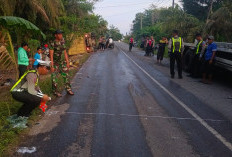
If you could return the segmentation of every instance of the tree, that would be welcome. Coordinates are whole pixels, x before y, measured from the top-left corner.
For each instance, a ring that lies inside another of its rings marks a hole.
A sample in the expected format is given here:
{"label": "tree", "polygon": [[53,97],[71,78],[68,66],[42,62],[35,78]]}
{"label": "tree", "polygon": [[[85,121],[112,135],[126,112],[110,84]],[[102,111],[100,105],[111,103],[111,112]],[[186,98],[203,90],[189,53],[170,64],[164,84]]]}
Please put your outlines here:
{"label": "tree", "polygon": [[114,26],[112,26],[114,25],[110,26],[110,28],[107,34],[108,34],[108,36],[113,38],[113,40],[118,41],[116,40],[121,40],[123,36],[120,32],[120,30]]}
{"label": "tree", "polygon": [[[21,17],[31,22],[37,26],[47,34],[49,40],[53,38],[53,34],[54,30],[58,29],[58,28],[63,30],[66,37],[73,36],[74,33],[77,36],[83,35],[85,33],[93,32],[98,35],[99,34],[105,34],[107,30],[107,22],[99,16],[93,14],[94,3],[99,0],[0,0],[0,15],[7,16],[14,16]],[[18,34],[16,32],[12,37],[14,40]],[[65,40],[69,43],[70,41]]]}
{"label": "tree", "polygon": [[0,0],[1,5],[0,10],[0,15],[5,16],[15,16],[24,18],[37,25],[41,28],[46,29],[47,25],[54,27],[58,27],[59,25],[59,17],[64,15],[64,10],[63,3],[59,0],[9,0]]}
{"label": "tree", "polygon": [[229,0],[225,0],[227,1],[224,1],[222,7],[220,8],[211,15],[206,25],[206,30],[208,34],[211,34],[215,36],[217,41],[224,41],[231,42],[232,40],[231,38],[232,34],[232,5],[230,1]]}
{"label": "tree", "polygon": [[22,32],[26,32],[25,31],[29,34],[30,32],[30,34],[38,36],[39,35],[45,38],[45,36],[40,30],[40,29],[30,22],[21,18],[9,16],[2,16],[4,17],[0,17],[0,68],[5,69],[14,68],[16,72],[17,72],[15,77],[17,78],[18,77],[17,64],[13,46],[11,37],[10,32],[10,31],[14,30],[18,31],[17,33],[22,35],[23,36]]}
{"label": "tree", "polygon": [[[182,4],[183,4],[183,8],[185,12],[194,16],[200,20],[203,21],[205,21],[207,18],[210,7],[211,0],[181,0]],[[223,1],[224,0],[215,0],[212,2],[214,2],[213,6],[212,11],[214,11],[221,7],[221,5]]]}
{"label": "tree", "polygon": [[[175,8],[169,7],[171,8],[159,8],[161,9],[154,8],[147,10],[143,13],[138,13],[133,23],[134,23],[132,31],[135,36],[136,40],[138,40],[142,38],[142,37],[149,36],[153,35],[154,36],[156,40],[161,40],[159,39],[163,36],[171,36],[173,30],[175,29],[179,30],[180,34],[183,38],[188,41],[192,41],[196,32],[200,32],[202,28],[203,23],[201,23],[198,19],[191,15],[186,13],[177,5],[176,4]],[[148,21],[144,23],[144,26],[142,30],[139,27],[139,17],[140,15],[144,16],[143,19]],[[155,18],[152,26],[152,13]]]}

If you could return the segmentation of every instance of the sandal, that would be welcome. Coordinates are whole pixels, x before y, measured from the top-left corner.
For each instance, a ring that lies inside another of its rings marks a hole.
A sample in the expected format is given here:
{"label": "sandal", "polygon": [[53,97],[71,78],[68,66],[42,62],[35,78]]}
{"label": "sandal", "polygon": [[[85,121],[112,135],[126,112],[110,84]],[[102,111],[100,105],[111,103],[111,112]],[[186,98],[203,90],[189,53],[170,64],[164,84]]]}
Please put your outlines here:
{"label": "sandal", "polygon": [[71,91],[73,90],[69,90],[68,89],[67,94],[72,95],[73,95],[75,94]]}
{"label": "sandal", "polygon": [[62,97],[62,94],[61,94],[57,92],[56,92],[53,94],[57,97]]}

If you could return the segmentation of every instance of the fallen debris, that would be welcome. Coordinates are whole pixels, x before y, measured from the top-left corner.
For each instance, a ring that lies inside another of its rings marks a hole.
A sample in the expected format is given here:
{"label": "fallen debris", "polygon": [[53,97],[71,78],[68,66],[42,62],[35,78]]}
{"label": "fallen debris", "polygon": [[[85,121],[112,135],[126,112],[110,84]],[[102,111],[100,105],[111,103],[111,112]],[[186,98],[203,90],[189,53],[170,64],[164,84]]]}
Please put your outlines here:
{"label": "fallen debris", "polygon": [[36,147],[22,147],[18,149],[17,152],[20,153],[24,154],[27,153],[31,153],[29,154],[36,152]]}
{"label": "fallen debris", "polygon": [[27,128],[27,124],[26,126],[28,118],[29,117],[24,117],[20,116],[18,117],[17,115],[13,115],[9,117],[8,116],[7,120],[13,128],[16,128],[23,129]]}

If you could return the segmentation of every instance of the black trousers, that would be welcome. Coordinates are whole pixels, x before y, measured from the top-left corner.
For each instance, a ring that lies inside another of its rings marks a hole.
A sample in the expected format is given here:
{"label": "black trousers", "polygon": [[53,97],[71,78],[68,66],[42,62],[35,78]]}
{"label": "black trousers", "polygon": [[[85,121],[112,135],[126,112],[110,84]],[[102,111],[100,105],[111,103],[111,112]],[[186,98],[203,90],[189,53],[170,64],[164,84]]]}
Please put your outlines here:
{"label": "black trousers", "polygon": [[19,78],[21,78],[21,77],[25,72],[27,70],[27,66],[23,65],[19,65],[18,67],[19,71]]}
{"label": "black trousers", "polygon": [[129,46],[129,51],[131,51],[133,46],[133,43],[130,43]]}
{"label": "black trousers", "polygon": [[190,72],[193,77],[198,77],[200,74],[200,69],[201,63],[199,59],[199,56],[201,55],[198,54],[194,56],[191,66]]}
{"label": "black trousers", "polygon": [[33,95],[29,94],[29,93],[25,91],[23,92],[13,92],[11,93],[13,98],[18,101],[24,103],[23,105],[18,111],[17,115],[20,116],[26,116],[26,117],[30,116],[30,114],[34,109],[40,105],[41,99],[40,97]]}
{"label": "black trousers", "polygon": [[164,53],[165,51],[165,47],[159,47],[157,55],[157,60],[163,60]]}
{"label": "black trousers", "polygon": [[175,74],[174,68],[175,66],[175,61],[177,62],[178,74],[179,77],[182,77],[182,57],[180,52],[177,51],[173,53],[171,51],[170,58],[170,72],[173,77]]}
{"label": "black trousers", "polygon": [[204,60],[202,68],[202,73],[205,74],[209,75],[213,75],[213,71],[214,61],[211,65],[210,62],[209,64],[210,60]]}
{"label": "black trousers", "polygon": [[144,56],[150,56],[152,54],[153,48],[149,46],[147,46],[146,49],[146,55]]}

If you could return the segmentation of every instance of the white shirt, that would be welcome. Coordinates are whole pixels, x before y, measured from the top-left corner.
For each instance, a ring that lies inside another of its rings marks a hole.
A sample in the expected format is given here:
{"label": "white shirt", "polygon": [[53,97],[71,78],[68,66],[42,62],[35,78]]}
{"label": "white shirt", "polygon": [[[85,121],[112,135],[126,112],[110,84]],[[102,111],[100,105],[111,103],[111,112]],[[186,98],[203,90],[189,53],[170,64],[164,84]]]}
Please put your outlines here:
{"label": "white shirt", "polygon": [[113,43],[113,39],[110,38],[109,41],[110,44]]}

